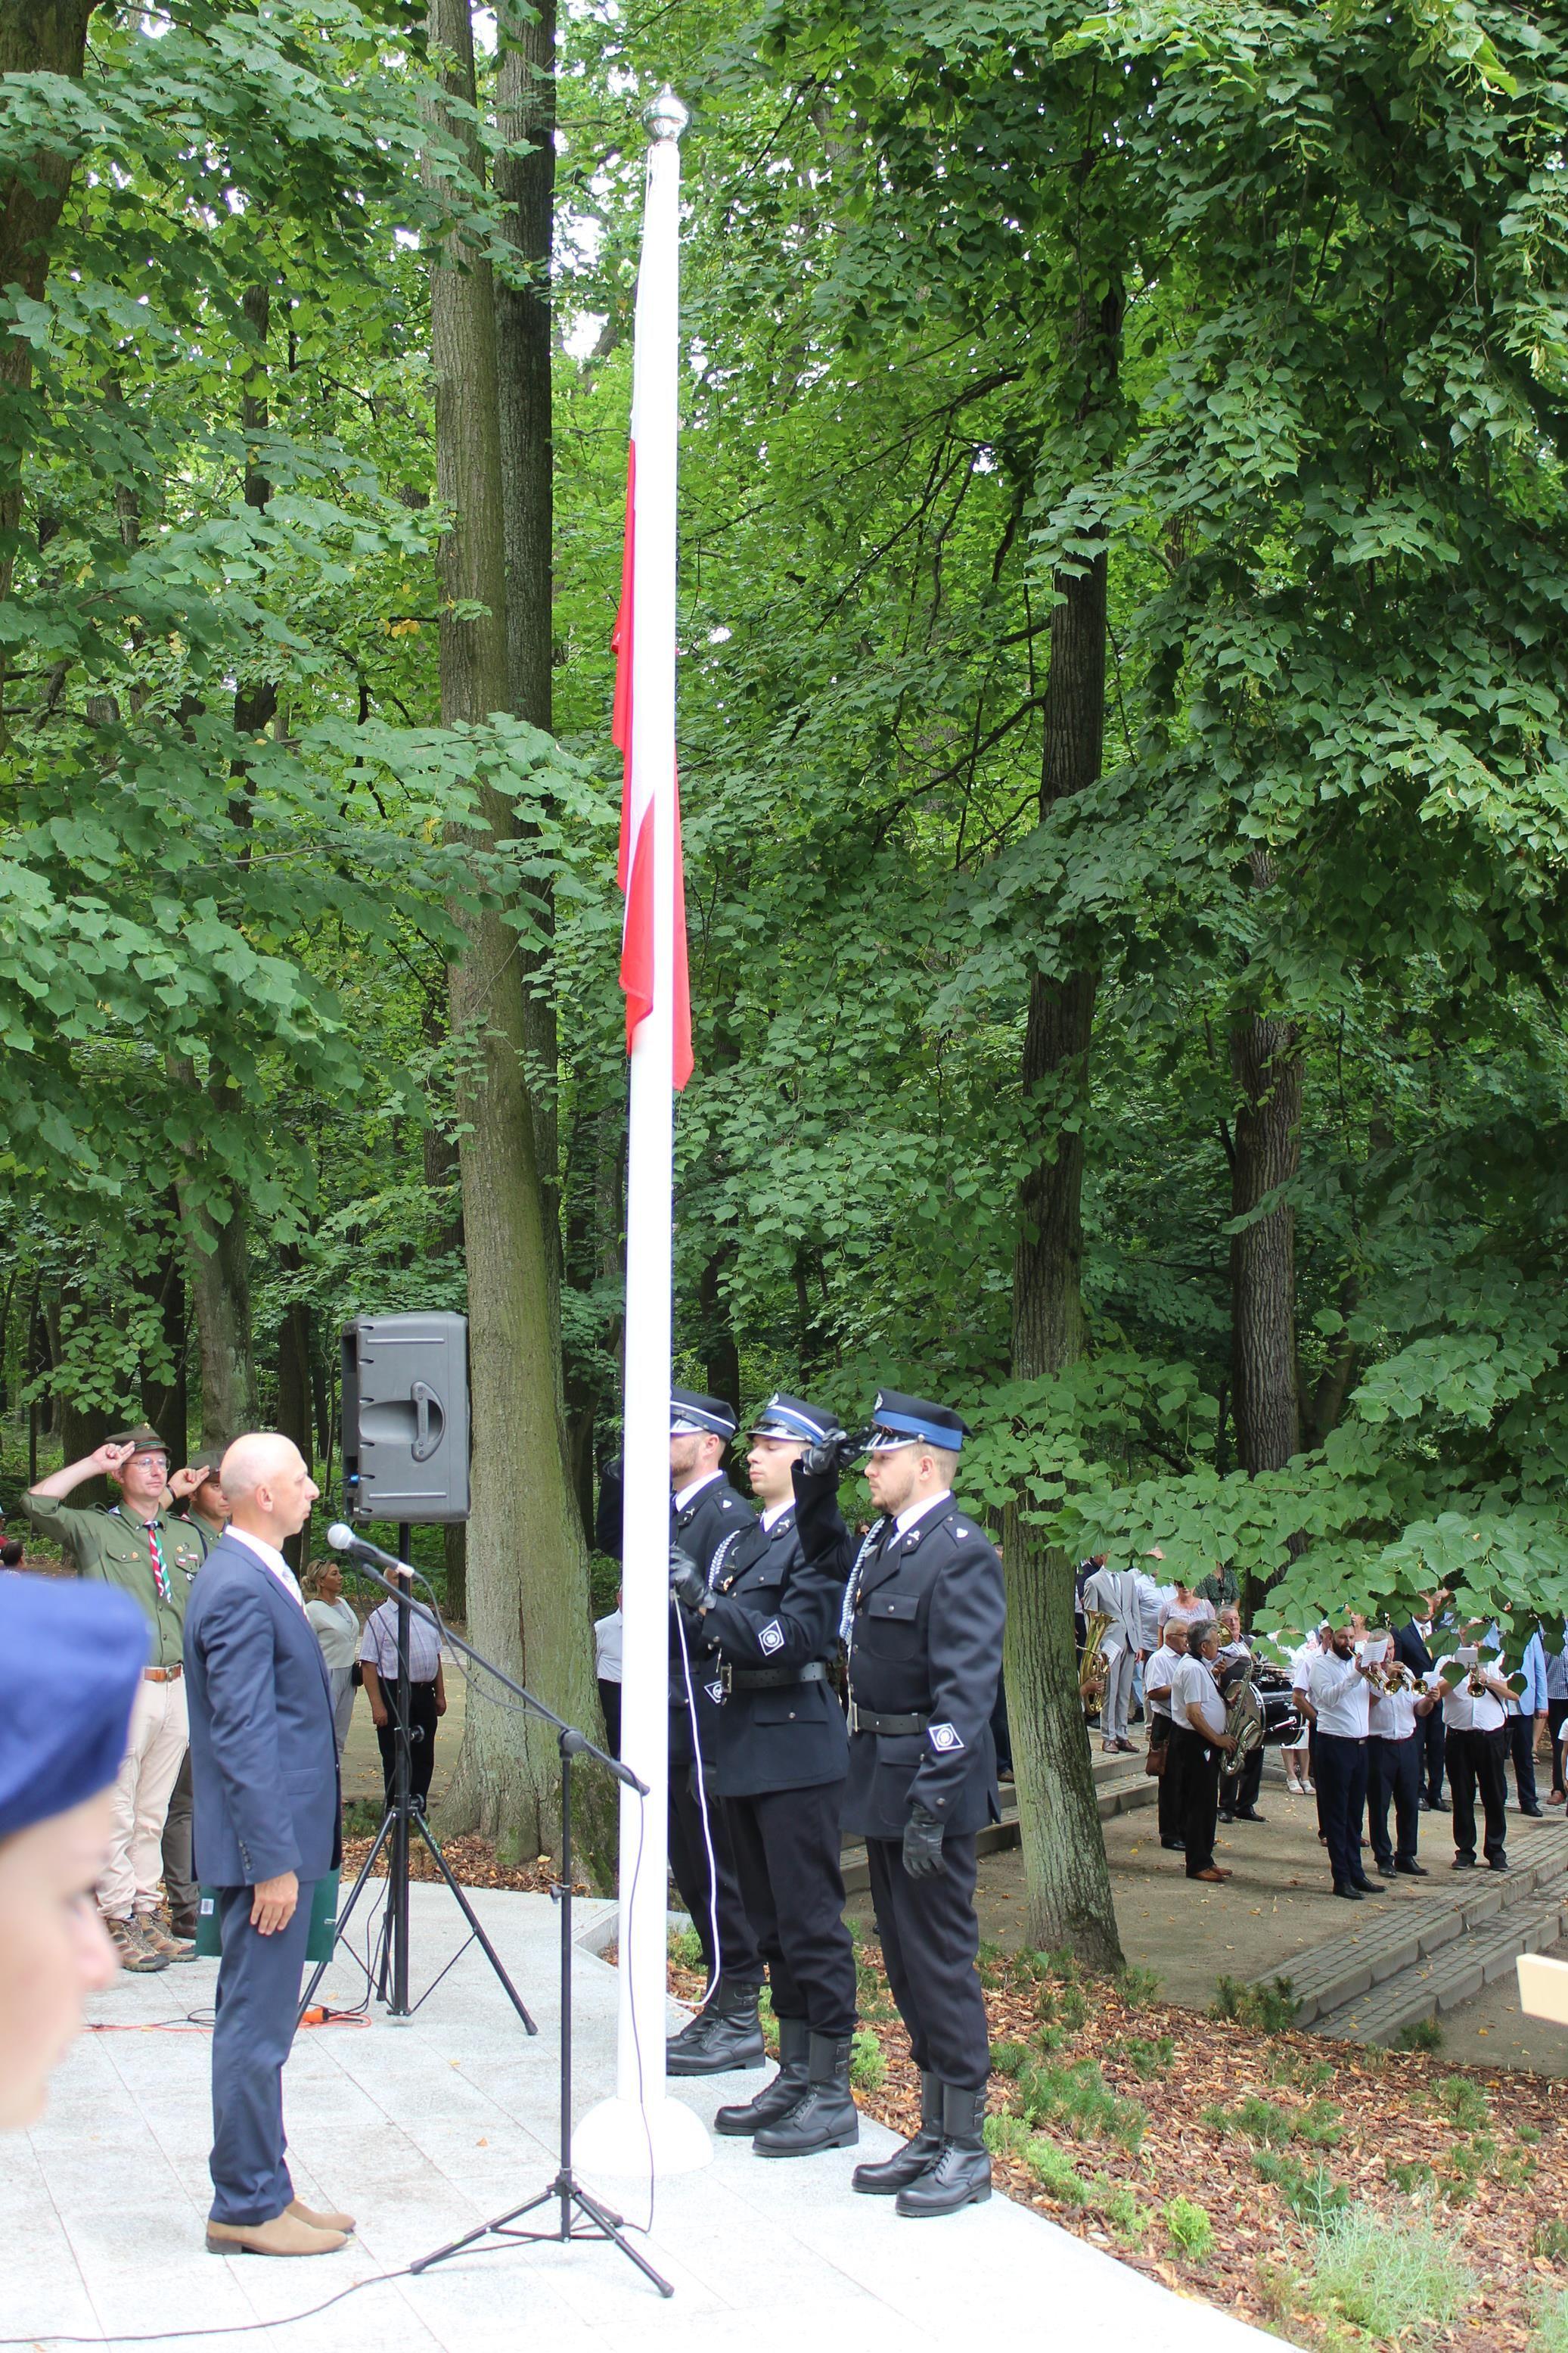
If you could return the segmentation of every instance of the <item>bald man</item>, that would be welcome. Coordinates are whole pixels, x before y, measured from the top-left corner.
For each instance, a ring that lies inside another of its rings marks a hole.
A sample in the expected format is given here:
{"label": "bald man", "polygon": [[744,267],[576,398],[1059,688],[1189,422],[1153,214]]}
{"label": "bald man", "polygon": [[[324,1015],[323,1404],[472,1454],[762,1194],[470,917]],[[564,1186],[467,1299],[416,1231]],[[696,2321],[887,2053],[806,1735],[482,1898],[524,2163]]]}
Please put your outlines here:
{"label": "bald man", "polygon": [[194,1587],[184,1629],[195,1787],[194,1844],[197,1881],[216,1894],[222,1946],[212,2049],[214,2140],[210,2167],[215,2193],[205,2235],[208,2251],[297,2257],[341,2249],[354,2224],[350,2215],[311,2210],[296,2199],[285,2158],[280,2077],[294,2034],[313,1886],[341,1861],[341,1806],[331,1697],[321,1649],[281,1545],[302,1527],[318,1492],[294,1443],[272,1432],[239,1437],[224,1455],[219,1479],[232,1514]]}

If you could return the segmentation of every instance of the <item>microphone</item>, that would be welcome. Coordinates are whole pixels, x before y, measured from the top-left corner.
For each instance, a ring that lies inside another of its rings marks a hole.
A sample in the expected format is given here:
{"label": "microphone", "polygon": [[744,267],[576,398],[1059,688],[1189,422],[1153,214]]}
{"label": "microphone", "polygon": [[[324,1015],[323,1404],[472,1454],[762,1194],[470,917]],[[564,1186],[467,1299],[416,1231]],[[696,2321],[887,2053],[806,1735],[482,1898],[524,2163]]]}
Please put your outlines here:
{"label": "microphone", "polygon": [[326,1532],[328,1545],[335,1551],[353,1555],[376,1563],[384,1569],[400,1573],[405,1577],[411,1574],[407,1565],[396,1556],[386,1552],[372,1544],[346,1524],[337,1523],[331,1525]]}

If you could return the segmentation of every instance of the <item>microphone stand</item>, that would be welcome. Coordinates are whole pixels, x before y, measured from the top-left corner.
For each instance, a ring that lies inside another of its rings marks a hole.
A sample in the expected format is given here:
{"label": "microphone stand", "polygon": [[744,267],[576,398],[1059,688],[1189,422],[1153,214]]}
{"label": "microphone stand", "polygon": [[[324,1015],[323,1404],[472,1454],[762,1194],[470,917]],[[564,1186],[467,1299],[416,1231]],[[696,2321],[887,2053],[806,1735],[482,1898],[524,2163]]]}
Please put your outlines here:
{"label": "microphone stand", "polygon": [[[573,1884],[572,1803],[574,1759],[584,1756],[604,1766],[623,1784],[647,1798],[647,1787],[620,1760],[608,1755],[447,1627],[444,1638],[475,1665],[488,1672],[525,1708],[555,1728],[562,1769],[562,1865],[560,1882],[550,1890],[559,1907],[561,2023],[559,2077],[559,2164],[552,2181],[528,2200],[413,2263],[408,2269],[416,2275],[488,2239],[563,2244],[599,2238],[612,2242],[668,2299],[675,2290],[625,2234],[624,2218],[598,2201],[577,2182],[573,2165]],[[536,2031],[418,1811],[412,1816],[531,2034]],[[434,1626],[439,1623],[426,1605],[412,1603],[402,1577],[395,1584],[365,1563],[366,1553],[397,1569],[405,1567],[356,1537],[351,1545],[333,1547],[353,1553],[360,1573],[400,1600],[400,1620],[416,1607]],[[552,2204],[558,2209],[553,2227],[524,2230],[515,2227],[524,2217]],[[342,1916],[351,1909],[377,1851],[374,1847]],[[400,1625],[400,1668],[406,1661],[406,1627]],[[325,1966],[320,1965],[306,2000]],[[388,1820],[376,1844],[387,1836]]]}

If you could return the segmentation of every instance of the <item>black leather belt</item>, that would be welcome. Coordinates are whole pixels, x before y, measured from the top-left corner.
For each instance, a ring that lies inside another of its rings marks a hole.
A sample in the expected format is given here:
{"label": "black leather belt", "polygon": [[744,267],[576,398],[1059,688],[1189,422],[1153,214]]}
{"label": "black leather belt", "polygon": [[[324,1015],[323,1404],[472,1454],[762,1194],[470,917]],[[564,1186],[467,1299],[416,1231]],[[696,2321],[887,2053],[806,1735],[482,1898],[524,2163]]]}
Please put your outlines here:
{"label": "black leather belt", "polygon": [[727,1662],[721,1667],[721,1679],[726,1691],[748,1691],[782,1688],[815,1682],[826,1682],[828,1678],[828,1670],[824,1662],[815,1661],[801,1668],[762,1670],[742,1670],[731,1668]]}
{"label": "black leather belt", "polygon": [[848,1706],[848,1724],[851,1732],[867,1732],[889,1736],[921,1734],[927,1730],[931,1720],[930,1714],[879,1714],[859,1706],[851,1696]]}

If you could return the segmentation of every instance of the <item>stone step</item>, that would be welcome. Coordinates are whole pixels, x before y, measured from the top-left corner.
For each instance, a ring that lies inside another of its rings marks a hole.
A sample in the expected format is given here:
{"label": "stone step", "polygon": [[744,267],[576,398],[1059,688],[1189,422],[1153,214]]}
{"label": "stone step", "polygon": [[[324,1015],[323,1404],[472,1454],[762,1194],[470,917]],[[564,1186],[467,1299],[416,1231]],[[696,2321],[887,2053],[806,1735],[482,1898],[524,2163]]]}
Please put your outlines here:
{"label": "stone step", "polygon": [[1521,1953],[1544,1951],[1568,1932],[1568,1874],[1547,1892],[1500,1910],[1495,1916],[1335,2009],[1318,2014],[1310,2030],[1328,2037],[1365,2042],[1392,2042],[1405,2026],[1454,2009],[1512,1969]]}
{"label": "stone step", "polygon": [[[1102,1821],[1156,1803],[1159,1785],[1143,1772],[1141,1754],[1135,1757],[1095,1758],[1113,1771],[1095,1774],[1097,1810]],[[1003,1811],[1001,1821],[984,1826],[976,1835],[976,1852],[982,1856],[1018,1846],[1021,1837],[1015,1784],[1006,1779],[999,1783]],[[847,1841],[842,1851],[842,1871],[847,1894],[863,1894],[869,1889],[869,1873],[864,1847],[858,1841]]]}
{"label": "stone step", "polygon": [[1371,1911],[1356,1915],[1356,1926],[1306,1953],[1287,1972],[1300,2004],[1298,2021],[1304,2026],[1415,1964],[1542,1893],[1548,1882],[1568,1885],[1568,1856],[1559,1852],[1556,1857],[1521,1862],[1506,1877],[1481,1871],[1460,1874],[1416,1896],[1394,1893],[1402,1883],[1384,1883],[1390,1895]]}

